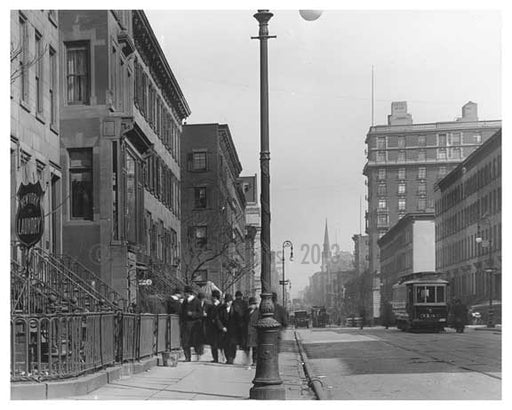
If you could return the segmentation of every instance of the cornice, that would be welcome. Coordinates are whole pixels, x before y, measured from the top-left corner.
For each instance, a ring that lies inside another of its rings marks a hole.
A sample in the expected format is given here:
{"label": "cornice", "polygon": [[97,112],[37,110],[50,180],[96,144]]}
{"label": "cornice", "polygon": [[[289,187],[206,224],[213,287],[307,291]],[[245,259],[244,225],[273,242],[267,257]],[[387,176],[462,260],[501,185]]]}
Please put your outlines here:
{"label": "cornice", "polygon": [[150,70],[152,76],[159,87],[169,100],[179,116],[180,120],[187,118],[191,112],[187,102],[160,46],[145,14],[142,10],[135,10],[133,13],[133,35],[136,48],[144,62]]}

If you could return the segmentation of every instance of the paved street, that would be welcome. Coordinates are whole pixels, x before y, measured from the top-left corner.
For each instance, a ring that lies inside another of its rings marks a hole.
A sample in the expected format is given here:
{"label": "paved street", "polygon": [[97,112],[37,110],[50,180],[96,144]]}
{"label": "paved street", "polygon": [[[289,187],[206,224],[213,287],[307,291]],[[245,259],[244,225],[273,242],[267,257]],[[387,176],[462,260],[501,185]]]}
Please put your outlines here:
{"label": "paved street", "polygon": [[444,333],[405,333],[393,328],[366,328],[362,330],[351,328],[329,328],[327,329],[303,329],[299,330],[313,373],[321,379],[329,398],[350,400],[427,399],[431,400],[472,399],[499,400],[501,396],[501,333],[468,329],[462,335],[449,329]]}

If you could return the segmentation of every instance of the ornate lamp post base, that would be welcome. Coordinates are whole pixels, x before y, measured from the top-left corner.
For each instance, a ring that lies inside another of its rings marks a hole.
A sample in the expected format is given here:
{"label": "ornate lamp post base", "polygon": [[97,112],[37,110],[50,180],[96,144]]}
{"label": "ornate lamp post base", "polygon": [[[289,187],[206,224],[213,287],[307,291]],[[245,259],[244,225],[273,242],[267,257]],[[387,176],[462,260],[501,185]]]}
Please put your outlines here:
{"label": "ornate lamp post base", "polygon": [[260,315],[261,317],[256,326],[258,330],[258,351],[256,373],[250,393],[250,399],[265,400],[286,400],[285,391],[280,378],[279,373],[277,343],[278,332],[280,331],[280,324],[273,318],[274,308],[271,293],[263,293],[260,308]]}

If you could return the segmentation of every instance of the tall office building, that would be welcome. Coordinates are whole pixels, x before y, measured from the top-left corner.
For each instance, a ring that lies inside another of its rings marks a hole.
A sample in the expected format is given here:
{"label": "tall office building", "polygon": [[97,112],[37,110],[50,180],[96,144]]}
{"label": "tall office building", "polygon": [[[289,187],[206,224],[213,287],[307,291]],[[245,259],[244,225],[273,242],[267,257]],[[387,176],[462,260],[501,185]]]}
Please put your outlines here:
{"label": "tall office building", "polygon": [[366,215],[366,231],[369,241],[369,269],[372,274],[373,318],[380,318],[380,256],[377,241],[402,217],[409,212],[434,212],[434,184],[469,155],[493,134],[501,128],[501,120],[478,121],[477,103],[469,102],[462,107],[462,116],[455,121],[418,124],[413,124],[412,116],[407,110],[407,102],[393,102],[387,125],[371,126],[366,138],[367,150],[367,162],[362,173],[367,177],[368,195],[368,209]]}

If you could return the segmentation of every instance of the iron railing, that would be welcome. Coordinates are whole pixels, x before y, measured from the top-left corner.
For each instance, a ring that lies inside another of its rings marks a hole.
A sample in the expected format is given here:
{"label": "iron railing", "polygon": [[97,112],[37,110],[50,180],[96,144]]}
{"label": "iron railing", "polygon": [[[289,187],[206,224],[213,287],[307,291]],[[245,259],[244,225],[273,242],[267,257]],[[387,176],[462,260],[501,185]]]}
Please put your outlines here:
{"label": "iron railing", "polygon": [[119,312],[97,312],[73,314],[46,314],[32,315],[20,314],[11,316],[11,381],[36,381],[63,379],[97,371],[112,365],[129,361],[136,361],[168,350],[179,349],[180,332],[178,315],[160,315],[123,313]]}
{"label": "iron railing", "polygon": [[[91,287],[93,288],[107,300],[112,302],[125,311],[127,307],[127,300],[124,298],[116,291],[104,282],[95,274],[85,267],[85,266],[72,256],[62,254],[53,256],[57,260],[68,269],[72,271]],[[46,253],[49,257],[50,254]]]}

